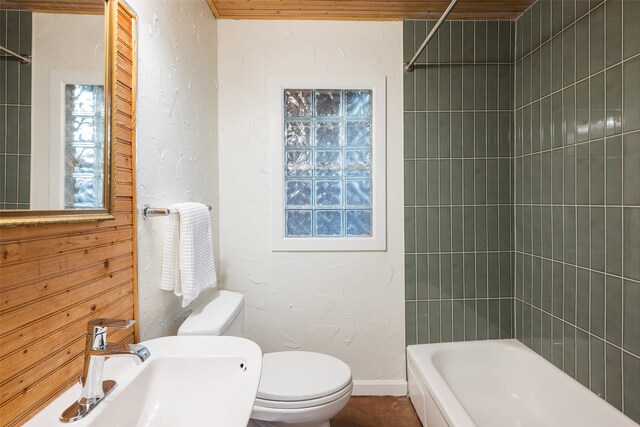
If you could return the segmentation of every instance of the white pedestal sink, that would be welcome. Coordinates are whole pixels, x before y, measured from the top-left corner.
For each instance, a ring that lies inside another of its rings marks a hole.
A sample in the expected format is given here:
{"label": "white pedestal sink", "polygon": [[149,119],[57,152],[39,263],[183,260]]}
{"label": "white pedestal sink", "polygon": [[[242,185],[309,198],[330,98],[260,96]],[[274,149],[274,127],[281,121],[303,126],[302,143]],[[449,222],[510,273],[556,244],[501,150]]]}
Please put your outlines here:
{"label": "white pedestal sink", "polygon": [[75,385],[45,408],[25,425],[32,427],[38,426],[107,427],[135,427],[139,426],[152,427],[245,427],[249,420],[257,391],[261,371],[262,355],[260,348],[253,342],[239,337],[211,336],[171,336],[140,343],[149,349],[151,356],[139,366],[127,358],[110,358],[105,362],[104,379],[116,380],[118,385],[111,394],[83,419],[69,424],[59,422],[60,415],[80,394],[80,385]]}

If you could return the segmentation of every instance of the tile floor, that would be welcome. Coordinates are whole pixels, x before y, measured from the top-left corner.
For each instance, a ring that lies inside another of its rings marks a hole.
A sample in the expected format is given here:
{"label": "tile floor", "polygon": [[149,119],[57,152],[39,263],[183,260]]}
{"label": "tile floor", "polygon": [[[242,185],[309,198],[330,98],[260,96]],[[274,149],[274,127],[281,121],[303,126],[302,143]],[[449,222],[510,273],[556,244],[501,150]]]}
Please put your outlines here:
{"label": "tile floor", "polygon": [[421,427],[421,424],[415,411],[408,397],[401,397],[385,396],[379,397],[357,396],[351,398],[345,408],[335,417],[331,421],[331,427]]}

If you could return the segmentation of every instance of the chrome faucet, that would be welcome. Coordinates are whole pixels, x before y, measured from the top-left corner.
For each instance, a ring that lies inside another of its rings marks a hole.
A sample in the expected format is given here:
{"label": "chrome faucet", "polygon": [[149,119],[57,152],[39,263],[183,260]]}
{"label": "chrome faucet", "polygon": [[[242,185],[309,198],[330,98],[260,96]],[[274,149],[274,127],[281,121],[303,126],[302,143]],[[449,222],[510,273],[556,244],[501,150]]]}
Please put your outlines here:
{"label": "chrome faucet", "polygon": [[82,387],[81,394],[78,400],[68,407],[59,418],[63,422],[72,422],[83,418],[101,402],[118,384],[112,380],[102,380],[104,363],[107,357],[132,357],[137,364],[144,362],[150,355],[149,349],[141,345],[136,345],[107,342],[107,328],[128,328],[135,324],[135,320],[99,319],[93,319],[88,322],[87,329],[83,374],[80,379]]}

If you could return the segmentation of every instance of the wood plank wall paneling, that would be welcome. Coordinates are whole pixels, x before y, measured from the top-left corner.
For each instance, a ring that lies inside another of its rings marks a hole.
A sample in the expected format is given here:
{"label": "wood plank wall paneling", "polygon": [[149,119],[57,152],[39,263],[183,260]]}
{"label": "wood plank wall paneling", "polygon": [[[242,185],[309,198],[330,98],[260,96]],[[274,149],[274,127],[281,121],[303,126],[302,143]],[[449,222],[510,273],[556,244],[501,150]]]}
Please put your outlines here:
{"label": "wood plank wall paneling", "polygon": [[[123,4],[112,1],[112,13],[117,13],[115,76],[113,104],[116,174],[115,220],[67,224],[43,224],[0,229],[0,427],[20,426],[76,381],[82,370],[86,324],[89,319],[98,317],[121,318],[136,318],[136,249],[134,149],[135,143],[135,69],[136,63],[135,14]],[[110,330],[109,341],[130,343],[136,340],[135,330]]]}
{"label": "wood plank wall paneling", "polygon": [[[323,0],[206,0],[215,17],[219,19],[299,19],[322,20],[391,20],[414,19],[439,19],[451,0],[395,1],[379,0],[353,0],[345,1]],[[449,20],[465,20],[514,19],[521,15],[535,0],[459,0],[449,16]]]}

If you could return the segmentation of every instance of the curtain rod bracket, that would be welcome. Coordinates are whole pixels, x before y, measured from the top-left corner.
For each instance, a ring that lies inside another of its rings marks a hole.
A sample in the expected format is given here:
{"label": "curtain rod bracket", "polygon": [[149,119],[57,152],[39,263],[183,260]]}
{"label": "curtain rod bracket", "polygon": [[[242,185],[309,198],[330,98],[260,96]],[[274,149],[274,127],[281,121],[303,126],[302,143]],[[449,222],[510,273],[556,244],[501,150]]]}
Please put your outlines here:
{"label": "curtain rod bracket", "polygon": [[408,63],[404,63],[404,71],[411,72],[415,70],[414,64],[418,57],[422,52],[433,36],[437,31],[442,23],[446,18],[449,14],[457,2],[457,0],[452,0],[451,2],[440,18],[438,20],[435,25],[429,33],[426,38],[413,57]]}

